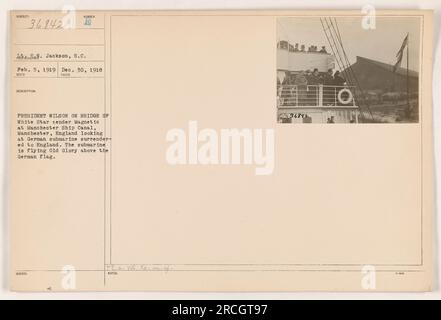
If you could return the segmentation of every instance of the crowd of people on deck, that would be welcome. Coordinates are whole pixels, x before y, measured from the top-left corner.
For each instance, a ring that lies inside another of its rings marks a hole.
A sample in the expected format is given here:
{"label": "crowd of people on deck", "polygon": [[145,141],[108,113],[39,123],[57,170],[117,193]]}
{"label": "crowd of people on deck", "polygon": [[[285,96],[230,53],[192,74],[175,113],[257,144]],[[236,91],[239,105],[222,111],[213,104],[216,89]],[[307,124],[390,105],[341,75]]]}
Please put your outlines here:
{"label": "crowd of people on deck", "polygon": [[328,53],[325,46],[322,46],[320,50],[319,51],[318,46],[312,45],[307,48],[304,44],[300,45],[297,42],[294,46],[287,41],[283,40],[277,43],[277,48],[287,50],[290,52],[300,52],[317,53],[321,53],[326,54]]}
{"label": "crowd of people on deck", "polygon": [[320,73],[316,67],[312,72],[309,70],[303,70],[297,73],[292,72],[287,74],[281,83],[279,77],[277,80],[279,85],[314,85],[337,86],[344,86],[346,83],[346,81],[339,70],[333,72],[333,69],[329,69],[327,73]]}
{"label": "crowd of people on deck", "polygon": [[318,86],[323,84],[323,105],[332,105],[336,104],[338,91],[340,91],[336,89],[346,86],[346,81],[342,74],[338,70],[334,72],[332,68],[327,71],[329,72],[321,73],[316,68],[312,72],[309,70],[297,72],[285,73],[285,77],[282,81],[277,77],[278,98],[279,97],[281,105],[287,105],[291,104],[300,105],[318,105]]}

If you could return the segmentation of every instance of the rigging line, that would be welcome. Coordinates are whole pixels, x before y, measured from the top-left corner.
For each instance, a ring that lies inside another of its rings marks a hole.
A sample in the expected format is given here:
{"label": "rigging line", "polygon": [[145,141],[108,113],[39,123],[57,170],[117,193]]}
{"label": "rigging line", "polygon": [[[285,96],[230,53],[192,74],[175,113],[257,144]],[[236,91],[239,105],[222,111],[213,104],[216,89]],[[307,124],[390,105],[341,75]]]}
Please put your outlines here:
{"label": "rigging line", "polygon": [[[355,82],[351,73],[349,72],[347,63],[349,62],[347,60],[345,63],[344,55],[339,52],[342,51],[343,53],[343,47],[341,43],[339,43],[341,48],[340,49],[335,41],[335,37],[336,38],[338,43],[338,37],[332,24],[332,20],[329,18],[331,25],[329,28],[331,37],[333,41],[336,48],[337,53],[343,67],[341,67],[341,71],[345,76],[351,86],[355,86]],[[334,38],[334,34],[332,32],[333,28],[336,35]],[[328,25],[329,25],[329,21],[326,21]],[[357,95],[356,89],[354,92]]]}
{"label": "rigging line", "polygon": [[[336,54],[334,52],[334,56],[335,55],[340,68],[342,72],[348,74],[341,66],[342,65],[345,66],[345,63],[344,63],[336,42],[335,43],[335,38],[332,32],[331,26],[330,26],[329,22],[328,22],[325,17],[325,21],[328,27],[330,35],[329,35],[334,43]],[[362,109],[360,107],[360,113],[363,118],[364,118],[364,113]],[[333,48],[331,41],[330,43],[331,49]],[[343,50],[343,48],[342,43],[340,43],[340,44]],[[339,60],[340,58],[341,65],[340,65],[338,58]],[[371,115],[370,109],[368,109],[368,110]],[[332,22],[331,18],[328,19]]]}
{"label": "rigging line", "polygon": [[[344,48],[343,44],[340,39],[340,45],[342,46],[345,60],[346,60],[347,66],[347,70],[348,72],[354,80],[354,84],[358,87],[358,91],[357,89],[356,92],[360,93],[360,94],[366,102],[366,95],[360,83],[359,82],[357,77],[351,65]],[[367,107],[370,114],[371,112],[369,107],[369,103],[367,103]]]}
{"label": "rigging line", "polygon": [[[323,29],[327,40],[330,46],[330,48],[333,54],[336,59],[336,61],[341,71],[342,69],[342,68],[339,61],[339,57],[334,50],[334,49],[330,40],[322,19],[321,17],[320,19],[320,23],[321,21],[322,27]],[[363,112],[360,107],[360,114],[363,119],[364,117],[364,116]],[[329,31],[329,28],[328,29]],[[335,44],[335,41],[334,42]]]}
{"label": "rigging line", "polygon": [[363,94],[363,91],[354,72],[352,67],[345,50],[340,32],[338,26],[336,18],[334,18],[336,28],[334,25],[331,20],[331,24],[336,34],[344,55],[344,57],[346,61],[348,69],[349,69],[352,76],[355,80],[356,81],[358,86],[362,92]]}
{"label": "rigging line", "polygon": [[334,56],[335,58],[336,56],[336,61],[340,69],[341,69],[340,62],[337,58],[336,54],[333,47],[328,35],[325,29],[324,23],[323,22],[321,17],[320,19],[321,23],[326,37],[329,44],[332,52]]}
{"label": "rigging line", "polygon": [[[345,73],[347,73],[350,78],[355,78],[353,74],[352,75],[348,68],[350,65],[350,63],[348,59],[342,42],[340,33],[335,30],[332,20],[330,20],[332,29],[333,29],[335,34],[336,34],[337,41],[338,41],[341,47],[343,53],[343,57],[346,63],[345,64]],[[354,83],[355,85],[355,80]]]}
{"label": "rigging line", "polygon": [[[328,37],[328,33],[325,31],[330,29],[328,22],[327,22],[325,17],[324,19],[325,21],[328,25],[328,29],[325,28],[324,25],[322,18],[320,18],[324,32],[329,44],[333,54],[335,58],[340,70],[343,71],[342,64],[344,65],[344,64],[341,57],[332,34],[331,32]],[[360,114],[363,119],[364,117],[364,113],[362,109],[360,107]],[[332,37],[332,42],[330,41],[329,37]],[[335,47],[335,51],[332,43],[333,41]]]}
{"label": "rigging line", "polygon": [[[330,48],[335,58],[340,70],[342,70],[341,63],[340,59],[339,61],[339,56],[334,49],[334,47],[332,45],[331,41],[327,32],[325,31],[327,30],[324,25],[324,24],[321,17],[320,19],[325,35],[330,46]],[[329,30],[329,27],[328,29]]]}
{"label": "rigging line", "polygon": [[[341,55],[339,51],[339,49],[336,42],[335,43],[335,39],[329,24],[325,17],[325,21],[328,27],[330,38],[332,39],[335,49],[335,50],[337,53],[337,55],[340,60],[342,66],[344,66],[344,63],[341,57]],[[342,67],[340,71],[343,71]]]}
{"label": "rigging line", "polygon": [[332,26],[337,35],[344,54],[344,56],[348,64],[348,67],[352,75],[356,82],[357,86],[359,89],[366,104],[366,106],[373,121],[374,118],[370,107],[369,101],[366,99],[366,95],[365,92],[359,82],[358,78],[355,73],[350,62],[345,50],[342,39],[341,35],[336,18],[334,18],[335,26],[332,24],[332,19],[331,22]]}
{"label": "rigging line", "polygon": [[[341,66],[341,64],[345,65],[344,64],[341,57],[334,39],[332,32],[328,35],[327,29],[328,30],[330,31],[330,27],[328,22],[327,22],[325,18],[324,19],[320,18],[320,21],[327,40],[330,46],[331,50],[334,55],[336,59],[336,61],[339,66],[340,70],[344,71],[343,70]],[[362,109],[360,107],[360,114],[363,119],[364,117],[364,113]],[[372,118],[373,118],[370,108],[368,108],[368,110]],[[344,48],[341,41],[340,40],[340,44],[342,48],[344,52]],[[328,28],[326,28],[323,19],[326,23]],[[332,42],[331,43],[330,37],[332,38]],[[340,34],[339,39],[341,39],[341,35]],[[351,64],[348,61],[349,65]],[[334,45],[335,47],[335,51],[334,49]],[[346,60],[347,58],[347,54],[346,56]]]}
{"label": "rigging line", "polygon": [[330,39],[330,34],[328,35],[327,31],[326,33],[326,28],[324,27],[324,23],[322,23],[325,33],[327,39],[330,46],[331,50],[333,54],[336,59],[336,61],[339,67],[340,70],[341,68],[341,66],[339,58]]}
{"label": "rigging line", "polygon": [[[329,35],[332,40],[333,43],[335,48],[335,53],[334,54],[339,65],[340,71],[346,75],[347,80],[352,80],[347,76],[349,75],[346,70],[345,64],[343,60],[342,56],[340,53],[340,51],[336,42],[330,26],[328,21],[327,21],[325,17],[325,21],[328,26],[329,31]],[[332,43],[330,43],[331,49],[332,47]],[[364,116],[363,113],[362,116]]]}
{"label": "rigging line", "polygon": [[[329,17],[331,24],[332,28],[340,45],[344,57],[346,61],[346,64],[342,63],[344,64],[346,68],[345,72],[348,76],[350,73],[352,77],[355,81],[354,80],[354,84],[356,83],[363,97],[365,97],[364,91],[362,90],[357,78],[351,67],[350,63],[344,48],[341,38],[341,33],[337,32],[333,24],[331,19]],[[373,119],[373,116],[371,111],[368,105],[366,105],[366,107],[372,119]],[[356,89],[355,92],[356,96],[358,96],[357,91]],[[364,114],[362,111],[362,115],[364,116]]]}
{"label": "rigging line", "polygon": [[[345,50],[343,44],[341,40],[341,37],[334,27],[334,26],[331,19],[330,22],[333,30],[336,35],[337,40],[340,45],[341,49],[343,53],[343,63],[345,68],[343,72],[347,75],[346,76],[351,83],[351,85],[356,85],[356,82],[358,82],[355,76],[356,75],[352,73],[350,68],[350,63],[345,52]],[[357,93],[355,90],[355,94],[357,95]]]}
{"label": "rigging line", "polygon": [[359,88],[361,89],[361,87],[355,74],[355,73],[352,68],[344,47],[343,44],[340,32],[339,31],[336,19],[334,18],[337,29],[334,26],[331,19],[331,25],[333,29],[337,36],[338,41],[342,49],[344,60],[345,58],[346,64],[346,71],[354,80],[354,84],[356,83]]}

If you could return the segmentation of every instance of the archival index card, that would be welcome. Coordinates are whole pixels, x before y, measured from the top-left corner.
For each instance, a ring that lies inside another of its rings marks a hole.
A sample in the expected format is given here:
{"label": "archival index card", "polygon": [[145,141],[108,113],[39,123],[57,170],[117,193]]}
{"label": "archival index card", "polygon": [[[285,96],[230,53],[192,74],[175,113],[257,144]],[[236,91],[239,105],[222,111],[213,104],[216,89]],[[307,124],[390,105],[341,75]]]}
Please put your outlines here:
{"label": "archival index card", "polygon": [[18,291],[137,291],[430,291],[432,282],[431,225],[433,206],[431,71],[432,58],[432,11],[379,11],[370,14],[357,11],[81,11],[11,11],[10,23],[10,121],[11,125],[10,156],[11,289]]}

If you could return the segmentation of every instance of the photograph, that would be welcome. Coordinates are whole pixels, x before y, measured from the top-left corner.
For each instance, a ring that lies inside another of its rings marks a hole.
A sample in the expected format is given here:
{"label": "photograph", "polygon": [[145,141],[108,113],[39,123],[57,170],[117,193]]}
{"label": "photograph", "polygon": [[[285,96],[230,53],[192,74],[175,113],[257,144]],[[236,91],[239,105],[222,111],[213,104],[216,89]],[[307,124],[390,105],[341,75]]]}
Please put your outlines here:
{"label": "photograph", "polygon": [[279,123],[413,123],[419,123],[419,104],[420,34],[422,21],[420,17],[397,17],[387,16],[377,17],[374,24],[368,24],[363,16],[338,17],[278,17],[277,23],[277,119]]}

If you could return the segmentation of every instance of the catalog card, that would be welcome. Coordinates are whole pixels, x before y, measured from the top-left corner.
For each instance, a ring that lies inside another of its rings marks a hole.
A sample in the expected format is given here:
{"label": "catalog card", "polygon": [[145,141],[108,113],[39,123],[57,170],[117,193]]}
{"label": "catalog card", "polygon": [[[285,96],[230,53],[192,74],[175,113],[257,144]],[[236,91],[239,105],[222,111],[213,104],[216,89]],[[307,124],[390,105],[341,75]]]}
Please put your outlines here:
{"label": "catalog card", "polygon": [[71,11],[11,11],[10,16],[10,163],[11,291],[419,291],[430,291],[432,284],[431,230],[433,191],[431,75],[432,69],[432,11]]}

